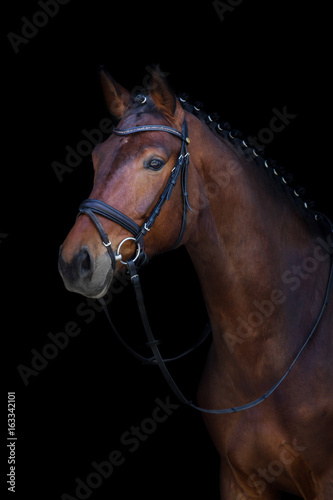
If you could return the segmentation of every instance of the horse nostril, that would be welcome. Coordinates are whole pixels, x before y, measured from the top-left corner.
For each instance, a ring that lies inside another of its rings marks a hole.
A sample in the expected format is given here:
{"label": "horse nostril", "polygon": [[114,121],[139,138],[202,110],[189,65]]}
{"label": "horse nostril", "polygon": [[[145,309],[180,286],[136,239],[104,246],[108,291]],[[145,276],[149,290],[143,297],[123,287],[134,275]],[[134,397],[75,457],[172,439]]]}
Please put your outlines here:
{"label": "horse nostril", "polygon": [[59,271],[64,281],[66,288],[71,291],[75,291],[83,289],[90,286],[93,281],[99,279],[99,274],[96,275],[96,269],[98,265],[93,255],[88,247],[82,246],[72,258],[70,252],[64,254],[63,249],[60,249],[58,265]]}
{"label": "horse nostril", "polygon": [[92,257],[88,249],[81,249],[77,257],[77,270],[79,277],[84,278],[88,278],[93,274],[94,266],[94,262]]}
{"label": "horse nostril", "polygon": [[91,268],[91,261],[88,252],[82,261],[81,266],[81,271],[84,273],[89,272]]}

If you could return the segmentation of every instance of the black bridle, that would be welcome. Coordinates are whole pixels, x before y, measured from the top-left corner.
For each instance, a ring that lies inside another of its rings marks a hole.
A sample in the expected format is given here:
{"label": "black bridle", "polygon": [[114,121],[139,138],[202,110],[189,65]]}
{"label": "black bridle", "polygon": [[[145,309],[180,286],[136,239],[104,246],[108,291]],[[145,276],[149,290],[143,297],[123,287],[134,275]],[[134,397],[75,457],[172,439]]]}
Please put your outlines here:
{"label": "black bridle", "polygon": [[[186,147],[189,143],[187,123],[184,117],[184,119],[181,132],[174,128],[162,125],[146,125],[125,129],[114,129],[113,133],[119,136],[124,136],[136,133],[152,131],[166,132],[174,135],[182,141],[181,149],[176,163],[171,172],[164,189],[158,201],[149,216],[141,227],[134,221],[126,215],[103,201],[95,199],[87,199],[82,202],[79,208],[79,214],[87,214],[95,225],[110,256],[113,270],[115,270],[116,263],[118,260],[127,265],[127,262],[122,261],[122,257],[120,250],[124,242],[128,240],[133,240],[137,248],[135,256],[131,259],[138,267],[148,262],[144,249],[144,237],[151,229],[165,202],[169,200],[173,189],[177,182],[178,178],[181,172],[181,181],[183,201],[183,214],[182,223],[179,235],[172,248],[177,247],[183,236],[186,227],[187,209],[191,209],[188,199],[187,184],[187,176],[189,160],[189,154]],[[131,233],[133,237],[125,238],[118,246],[116,254],[112,251],[112,246],[107,234],[95,214],[100,215],[118,224]]]}
{"label": "black bridle", "polygon": [[[190,348],[180,355],[166,360],[162,358],[158,345],[159,341],[154,338],[146,312],[138,271],[138,268],[148,261],[144,248],[144,236],[151,229],[165,202],[170,199],[171,194],[181,172],[183,204],[183,218],[179,236],[173,247],[178,246],[184,234],[186,223],[187,209],[191,209],[188,199],[187,184],[187,176],[189,161],[189,154],[186,149],[189,142],[187,125],[184,119],[181,132],[171,127],[160,125],[146,125],[125,129],[114,129],[113,133],[120,136],[149,131],[157,131],[170,133],[178,137],[182,142],[180,154],[163,191],[157,203],[149,216],[141,227],[123,213],[102,201],[95,199],[88,199],[82,202],[79,208],[79,215],[87,214],[95,225],[110,256],[113,269],[114,270],[118,259],[127,266],[134,288],[141,317],[148,341],[148,345],[152,351],[153,357],[149,358],[142,356],[132,349],[122,338],[113,324],[103,299],[99,299],[110,323],[117,336],[124,346],[138,359],[145,363],[157,364],[173,392],[181,402],[199,411],[212,414],[225,414],[243,411],[253,407],[264,401],[273,393],[286,377],[315,333],[327,306],[333,282],[333,259],[331,259],[330,271],[323,303],[315,324],[290,366],[280,379],[261,397],[244,405],[216,410],[198,407],[186,398],[181,391],[166,366],[166,362],[179,359],[191,352],[204,342],[211,331],[210,324],[207,325],[198,341]],[[119,244],[115,255],[112,249],[110,240],[101,223],[95,214],[100,215],[120,225],[134,236],[125,239]],[[136,244],[137,248],[135,256],[131,259],[124,262],[120,253],[121,247],[126,240],[133,240]],[[326,221],[333,233],[333,225],[327,217],[320,214]]]}

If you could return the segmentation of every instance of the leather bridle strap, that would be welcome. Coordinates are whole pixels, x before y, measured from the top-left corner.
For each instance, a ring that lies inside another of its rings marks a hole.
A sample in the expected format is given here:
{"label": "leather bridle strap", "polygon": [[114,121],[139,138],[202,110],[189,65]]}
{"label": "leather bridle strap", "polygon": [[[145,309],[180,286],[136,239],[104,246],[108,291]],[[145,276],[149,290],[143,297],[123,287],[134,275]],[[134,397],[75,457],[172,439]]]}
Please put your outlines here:
{"label": "leather bridle strap", "polygon": [[162,125],[145,125],[141,126],[138,126],[126,129],[116,129],[118,128],[113,129],[113,133],[117,135],[122,136],[140,132],[155,131],[160,131],[169,133],[175,135],[183,141],[185,141],[189,144],[189,140],[186,133],[184,135],[184,130],[181,132],[174,128]]}
{"label": "leather bridle strap", "polygon": [[79,211],[84,213],[88,209],[110,220],[119,224],[136,237],[140,233],[141,229],[134,221],[127,216],[121,212],[102,201],[97,199],[87,199],[80,204]]}
{"label": "leather bridle strap", "polygon": [[91,209],[87,207],[81,205],[80,210],[80,214],[86,214],[92,221],[95,225],[101,237],[103,245],[105,246],[110,257],[111,261],[112,268],[114,269],[116,265],[116,261],[114,253],[111,247],[111,243],[106,232],[105,231],[102,225]]}
{"label": "leather bridle strap", "polygon": [[[106,304],[103,298],[98,299],[98,300],[103,308],[110,325],[114,333],[118,340],[129,353],[144,365],[157,365],[157,359],[153,356],[144,356],[133,349],[123,338],[116,327],[111,318]],[[209,322],[208,322],[200,335],[194,344],[193,344],[183,352],[175,356],[168,358],[163,358],[163,363],[168,363],[176,361],[184,357],[192,352],[202,345],[211,333],[211,327]]]}
{"label": "leather bridle strap", "polygon": [[189,403],[175,382],[166,366],[158,347],[159,341],[154,338],[146,312],[139,276],[135,266],[132,261],[129,261],[127,265],[131,276],[131,280],[134,288],[139,309],[142,321],[148,341],[147,345],[152,350],[153,356],[163,375],[173,392],[180,401],[185,404]]}

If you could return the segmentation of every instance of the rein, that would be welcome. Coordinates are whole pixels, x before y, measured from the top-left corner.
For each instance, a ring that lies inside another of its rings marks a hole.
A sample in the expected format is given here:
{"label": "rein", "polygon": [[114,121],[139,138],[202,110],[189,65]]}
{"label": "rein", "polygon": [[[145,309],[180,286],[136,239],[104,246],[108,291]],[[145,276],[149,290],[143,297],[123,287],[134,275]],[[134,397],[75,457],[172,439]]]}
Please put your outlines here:
{"label": "rein", "polygon": [[[331,258],[330,270],[324,300],[320,311],[311,331],[290,366],[282,376],[267,392],[257,399],[243,405],[221,409],[207,409],[199,407],[185,397],[174,380],[165,363],[177,360],[188,354],[201,345],[212,331],[209,323],[205,328],[202,334],[195,344],[183,353],[173,358],[163,359],[158,346],[160,342],[154,337],[146,311],[138,270],[142,265],[147,263],[148,259],[144,251],[144,236],[152,227],[165,201],[169,200],[173,189],[181,172],[183,204],[183,218],[179,236],[172,248],[178,246],[184,234],[186,223],[187,209],[191,209],[188,199],[187,184],[187,175],[189,160],[187,149],[189,142],[187,125],[184,117],[182,132],[167,126],[159,125],[147,125],[124,129],[114,129],[113,133],[120,136],[149,131],[158,131],[170,133],[178,137],[182,142],[180,154],[163,191],[157,203],[148,218],[141,227],[123,213],[102,201],[95,199],[84,200],[79,207],[79,215],[85,214],[90,217],[101,237],[103,244],[109,253],[113,270],[115,270],[116,262],[120,261],[127,266],[134,289],[141,318],[148,341],[147,346],[151,349],[153,356],[148,358],[138,353],[125,342],[113,324],[103,299],[99,299],[111,326],[119,340],[132,355],[144,363],[158,365],[166,381],[177,398],[183,403],[201,412],[212,414],[224,414],[240,412],[251,408],[266,400],[278,387],[292,369],[316,331],[327,306],[333,282],[333,258]],[[108,236],[95,214],[100,215],[120,225],[134,236],[126,238],[118,245],[115,255]],[[124,263],[120,252],[122,244],[128,240],[133,240],[136,244],[137,249],[134,257]],[[319,214],[324,217],[333,233],[333,225],[325,215]]]}

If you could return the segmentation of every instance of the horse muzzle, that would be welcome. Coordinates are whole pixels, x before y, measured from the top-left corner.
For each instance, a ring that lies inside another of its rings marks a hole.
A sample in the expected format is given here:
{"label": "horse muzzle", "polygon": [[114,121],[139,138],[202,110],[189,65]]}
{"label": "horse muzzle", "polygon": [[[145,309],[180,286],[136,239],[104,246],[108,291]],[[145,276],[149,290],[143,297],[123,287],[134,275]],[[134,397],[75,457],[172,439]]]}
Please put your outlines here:
{"label": "horse muzzle", "polygon": [[70,291],[78,293],[91,298],[100,298],[105,295],[112,281],[114,273],[109,256],[107,252],[103,253],[97,257],[93,256],[89,246],[82,246],[75,254],[68,257],[62,246],[60,249],[58,263],[58,267],[66,288]]}

